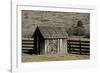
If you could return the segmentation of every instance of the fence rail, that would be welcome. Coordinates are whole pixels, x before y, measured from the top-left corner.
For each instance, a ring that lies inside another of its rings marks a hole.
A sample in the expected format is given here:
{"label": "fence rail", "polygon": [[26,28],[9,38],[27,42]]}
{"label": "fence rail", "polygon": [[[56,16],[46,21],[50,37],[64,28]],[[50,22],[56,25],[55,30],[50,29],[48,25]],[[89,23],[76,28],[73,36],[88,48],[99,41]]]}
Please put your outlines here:
{"label": "fence rail", "polygon": [[90,41],[88,40],[68,40],[68,52],[71,54],[75,54],[86,55],[90,55]]}

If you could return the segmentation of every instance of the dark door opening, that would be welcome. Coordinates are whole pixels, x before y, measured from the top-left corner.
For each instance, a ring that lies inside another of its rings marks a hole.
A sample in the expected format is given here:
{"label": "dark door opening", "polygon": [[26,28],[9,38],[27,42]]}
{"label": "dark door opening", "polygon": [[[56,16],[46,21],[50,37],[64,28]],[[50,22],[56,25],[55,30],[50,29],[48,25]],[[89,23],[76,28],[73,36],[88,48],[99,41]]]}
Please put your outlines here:
{"label": "dark door opening", "polygon": [[36,42],[37,40],[36,44],[36,48],[38,56],[40,53],[40,40],[38,36],[37,37]]}

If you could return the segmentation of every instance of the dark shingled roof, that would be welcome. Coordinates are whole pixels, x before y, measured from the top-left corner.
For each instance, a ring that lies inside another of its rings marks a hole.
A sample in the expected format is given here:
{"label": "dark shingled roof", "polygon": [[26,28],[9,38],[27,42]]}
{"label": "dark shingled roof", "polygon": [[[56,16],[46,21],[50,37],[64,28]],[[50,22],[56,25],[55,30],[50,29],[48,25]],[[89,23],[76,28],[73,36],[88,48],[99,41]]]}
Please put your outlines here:
{"label": "dark shingled roof", "polygon": [[68,38],[68,35],[64,27],[56,27],[44,26],[38,26],[37,28],[39,29],[44,39],[45,38]]}

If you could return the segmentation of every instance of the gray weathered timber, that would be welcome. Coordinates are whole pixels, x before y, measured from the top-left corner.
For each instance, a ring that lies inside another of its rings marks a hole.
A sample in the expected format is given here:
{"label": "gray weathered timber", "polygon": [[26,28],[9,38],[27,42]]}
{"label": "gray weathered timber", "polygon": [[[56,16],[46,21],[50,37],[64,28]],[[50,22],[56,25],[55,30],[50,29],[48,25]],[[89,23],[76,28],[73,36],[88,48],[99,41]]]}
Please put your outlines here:
{"label": "gray weathered timber", "polygon": [[35,31],[33,35],[34,41],[34,51],[36,51],[36,54],[66,54],[67,52],[67,42],[68,36],[67,32],[66,32],[64,27],[51,27],[43,26],[45,27],[41,26],[38,26]]}

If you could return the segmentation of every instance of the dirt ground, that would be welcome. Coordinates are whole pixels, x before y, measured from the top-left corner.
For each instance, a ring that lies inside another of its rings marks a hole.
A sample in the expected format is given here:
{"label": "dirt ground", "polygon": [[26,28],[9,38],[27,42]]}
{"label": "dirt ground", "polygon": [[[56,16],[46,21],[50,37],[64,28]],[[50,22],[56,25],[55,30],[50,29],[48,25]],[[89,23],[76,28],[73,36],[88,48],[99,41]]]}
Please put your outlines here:
{"label": "dirt ground", "polygon": [[79,55],[73,54],[59,55],[57,54],[53,55],[55,54],[51,55],[33,55],[35,54],[31,55],[27,54],[22,54],[22,62],[37,62],[50,61],[62,61],[67,60],[65,61],[70,60],[89,60],[90,58],[90,56],[86,55]]}

